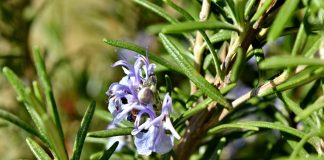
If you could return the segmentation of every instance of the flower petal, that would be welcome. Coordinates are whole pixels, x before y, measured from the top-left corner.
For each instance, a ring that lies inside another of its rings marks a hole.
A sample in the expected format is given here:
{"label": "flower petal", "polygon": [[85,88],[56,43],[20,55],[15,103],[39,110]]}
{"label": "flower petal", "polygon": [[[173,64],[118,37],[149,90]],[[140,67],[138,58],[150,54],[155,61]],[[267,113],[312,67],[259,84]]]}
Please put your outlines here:
{"label": "flower petal", "polygon": [[162,112],[164,112],[164,114],[168,114],[169,115],[171,113],[172,109],[172,100],[169,94],[170,93],[166,93],[166,94],[163,101],[162,106]]}
{"label": "flower petal", "polygon": [[164,154],[168,152],[172,149],[173,146],[172,137],[171,137],[167,135],[162,127],[155,127],[153,128],[157,128],[156,131],[155,139],[153,147],[153,151],[156,152],[160,154]]}
{"label": "flower petal", "polygon": [[115,124],[119,122],[125,118],[126,116],[127,118],[128,113],[134,108],[134,104],[130,105],[123,105],[126,106],[130,106],[128,107],[124,107],[124,110],[123,110],[115,116],[115,117],[112,123]]}
{"label": "flower petal", "polygon": [[174,137],[179,140],[181,138],[179,134],[177,132],[173,126],[169,117],[168,116],[165,118],[165,122],[164,125],[165,129],[169,130]]}
{"label": "flower petal", "polygon": [[152,153],[154,138],[155,127],[151,127],[148,131],[149,132],[143,133],[145,132],[139,132],[139,133],[135,135],[134,142],[137,149],[137,151],[139,154],[148,156],[149,155]]}
{"label": "flower petal", "polygon": [[119,111],[118,112],[117,108],[119,105],[117,101],[116,102],[115,98],[110,98],[112,99],[109,99],[108,109],[110,113],[114,116],[116,116],[117,115]]}

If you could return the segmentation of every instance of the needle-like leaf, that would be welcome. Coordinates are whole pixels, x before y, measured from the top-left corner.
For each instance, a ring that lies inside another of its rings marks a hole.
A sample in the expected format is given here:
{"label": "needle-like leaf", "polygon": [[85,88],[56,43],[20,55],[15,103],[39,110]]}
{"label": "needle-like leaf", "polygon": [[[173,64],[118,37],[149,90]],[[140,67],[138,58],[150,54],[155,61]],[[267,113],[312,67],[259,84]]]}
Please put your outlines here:
{"label": "needle-like leaf", "polygon": [[94,113],[96,104],[95,101],[92,101],[90,105],[89,105],[85,114],[81,122],[81,125],[76,137],[74,144],[72,159],[73,160],[78,160],[80,159],[83,146],[90,124],[91,121]]}
{"label": "needle-like leaf", "polygon": [[210,98],[224,106],[228,109],[232,108],[231,107],[230,103],[223,97],[219,90],[218,90],[214,87],[198,73],[197,72],[189,62],[185,59],[183,57],[179,51],[169,39],[167,36],[161,33],[162,34],[159,34],[161,40],[166,49],[169,53],[174,59],[177,63],[183,72],[191,81],[201,89],[203,90],[205,94],[209,96]]}
{"label": "needle-like leaf", "polygon": [[116,136],[125,135],[130,135],[132,130],[134,129],[130,127],[126,127],[128,128],[115,128],[106,130],[91,132],[88,133],[87,136],[90,137],[103,138]]}
{"label": "needle-like leaf", "polygon": [[36,143],[38,142],[36,142],[30,138],[27,138],[26,141],[29,147],[32,151],[35,157],[39,160],[50,160],[52,159],[41,146]]}

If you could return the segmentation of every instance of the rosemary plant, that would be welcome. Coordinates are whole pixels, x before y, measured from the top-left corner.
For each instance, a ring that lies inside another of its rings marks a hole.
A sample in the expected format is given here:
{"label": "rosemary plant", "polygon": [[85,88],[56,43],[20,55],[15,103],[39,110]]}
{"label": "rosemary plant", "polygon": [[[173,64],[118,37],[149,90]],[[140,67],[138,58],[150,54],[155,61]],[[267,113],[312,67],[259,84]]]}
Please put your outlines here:
{"label": "rosemary plant", "polygon": [[[38,78],[31,86],[26,86],[9,67],[3,67],[3,73],[17,93],[18,101],[23,103],[32,120],[33,125],[3,109],[0,109],[0,117],[19,127],[29,133],[26,142],[37,159],[55,159],[59,160],[72,159],[80,159],[84,142],[103,139],[108,143],[107,147],[91,155],[83,155],[84,159],[180,159],[308,159],[324,159],[324,18],[324,0],[259,0],[191,0],[183,5],[170,0],[157,1],[133,0],[137,5],[163,18],[163,24],[151,24],[146,30],[159,39],[161,46],[160,53],[154,53],[144,47],[124,41],[106,38],[102,42],[112,46],[136,52],[123,57],[112,66],[122,66],[125,75],[120,81],[107,85],[106,99],[101,102],[107,102],[106,108],[96,110],[94,100],[84,114],[72,150],[67,147],[64,140],[64,130],[50,80],[39,50],[35,48],[33,56]],[[90,123],[93,117],[99,117],[103,123],[109,125],[108,129],[89,131]]]}

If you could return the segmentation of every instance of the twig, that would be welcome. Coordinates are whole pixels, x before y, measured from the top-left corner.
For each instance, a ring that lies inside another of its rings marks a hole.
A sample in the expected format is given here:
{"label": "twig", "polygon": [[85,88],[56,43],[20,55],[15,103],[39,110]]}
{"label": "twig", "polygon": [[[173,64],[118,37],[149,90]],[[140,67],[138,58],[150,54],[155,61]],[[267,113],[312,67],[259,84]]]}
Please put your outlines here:
{"label": "twig", "polygon": [[284,73],[283,73],[274,79],[268,82],[261,86],[251,90],[243,95],[232,102],[232,105],[234,108],[238,106],[249,99],[255,96],[260,96],[268,90],[268,89],[276,87],[279,83],[280,84],[286,80],[287,80],[288,77],[285,71]]}

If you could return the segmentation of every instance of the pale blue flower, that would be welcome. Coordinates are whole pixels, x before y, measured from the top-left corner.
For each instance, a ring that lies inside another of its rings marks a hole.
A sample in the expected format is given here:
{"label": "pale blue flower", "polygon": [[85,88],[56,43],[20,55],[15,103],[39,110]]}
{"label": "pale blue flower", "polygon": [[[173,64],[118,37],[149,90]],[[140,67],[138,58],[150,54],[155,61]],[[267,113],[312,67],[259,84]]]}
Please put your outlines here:
{"label": "pale blue flower", "polygon": [[[139,154],[145,155],[149,155],[153,152],[164,154],[170,151],[173,146],[173,137],[180,139],[180,137],[172,125],[170,118],[170,114],[172,110],[172,100],[168,93],[165,96],[162,106],[162,110],[159,116],[157,116],[153,105],[156,105],[154,99],[159,98],[152,89],[156,87],[156,82],[154,72],[155,65],[150,63],[146,57],[139,55],[135,57],[135,61],[133,65],[126,60],[120,60],[113,64],[113,67],[121,65],[126,75],[118,83],[114,83],[111,85],[106,93],[109,97],[109,103],[108,108],[114,117],[113,124],[115,124],[124,119],[134,122],[134,129],[131,134],[135,137],[134,140],[135,145]],[[170,131],[172,135],[166,134],[166,129]]]}
{"label": "pale blue flower", "polygon": [[[160,154],[164,154],[168,152],[172,149],[173,145],[173,136],[178,139],[180,139],[180,136],[176,131],[172,125],[169,115],[170,115],[172,105],[172,101],[171,98],[168,93],[165,96],[162,107],[162,111],[161,113],[158,117],[152,116],[147,121],[141,125],[137,125],[136,121],[141,121],[137,119],[135,121],[135,128],[132,132],[132,135],[135,135],[135,139],[134,141],[137,148],[139,154],[148,155],[152,153],[150,152],[155,152]],[[165,134],[166,130],[168,130],[171,132],[172,136]],[[145,130],[148,132],[143,132],[143,130]],[[149,111],[151,110],[147,110],[145,111]],[[140,117],[136,117],[139,118],[140,120]],[[142,143],[145,142],[144,144]]]}

